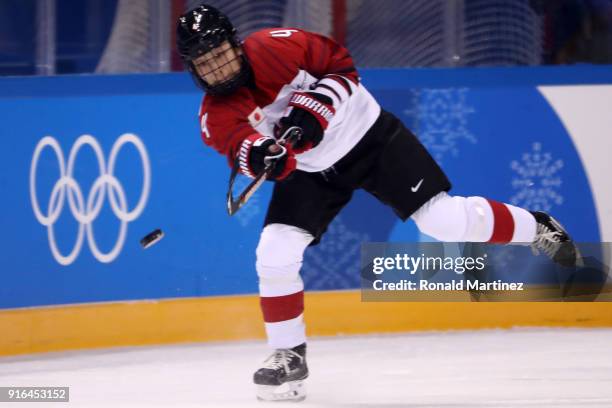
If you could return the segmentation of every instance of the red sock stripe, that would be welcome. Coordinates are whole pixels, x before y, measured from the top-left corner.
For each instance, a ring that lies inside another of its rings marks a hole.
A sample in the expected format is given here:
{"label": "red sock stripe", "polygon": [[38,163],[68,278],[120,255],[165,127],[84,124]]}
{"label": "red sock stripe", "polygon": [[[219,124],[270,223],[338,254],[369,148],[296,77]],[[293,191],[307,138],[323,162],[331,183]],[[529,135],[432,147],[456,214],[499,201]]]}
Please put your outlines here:
{"label": "red sock stripe", "polygon": [[304,307],[304,293],[302,291],[296,293],[284,296],[270,297],[260,297],[260,303],[263,314],[264,321],[268,323],[279,322],[296,318],[303,313]]}
{"label": "red sock stripe", "polygon": [[487,199],[493,211],[493,232],[491,237],[488,242],[495,243],[506,243],[510,242],[514,233],[514,221],[511,212],[505,204],[493,200]]}

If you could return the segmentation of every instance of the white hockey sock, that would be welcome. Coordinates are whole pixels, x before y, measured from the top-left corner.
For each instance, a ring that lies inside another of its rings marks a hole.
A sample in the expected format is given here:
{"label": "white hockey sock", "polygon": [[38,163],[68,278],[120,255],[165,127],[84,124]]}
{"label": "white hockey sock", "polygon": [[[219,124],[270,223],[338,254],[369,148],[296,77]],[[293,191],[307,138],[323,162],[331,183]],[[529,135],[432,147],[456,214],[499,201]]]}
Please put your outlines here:
{"label": "white hockey sock", "polygon": [[256,267],[259,279],[260,302],[264,320],[269,346],[273,348],[290,348],[306,342],[305,329],[303,319],[304,303],[303,282],[299,274],[302,263],[304,250],[309,245],[313,238],[310,234],[300,228],[281,224],[271,224],[266,226],[262,232],[256,254],[257,258]]}

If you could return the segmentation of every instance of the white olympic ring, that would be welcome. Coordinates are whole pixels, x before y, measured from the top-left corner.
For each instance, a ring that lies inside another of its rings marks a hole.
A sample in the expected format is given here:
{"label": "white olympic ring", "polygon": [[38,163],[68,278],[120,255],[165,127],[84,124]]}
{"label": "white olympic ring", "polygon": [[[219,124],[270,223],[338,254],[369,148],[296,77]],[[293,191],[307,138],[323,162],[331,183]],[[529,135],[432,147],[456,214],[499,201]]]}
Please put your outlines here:
{"label": "white olympic ring", "polygon": [[[124,244],[127,233],[127,224],[137,218],[145,208],[149,194],[151,175],[149,158],[144,143],[134,134],[127,133],[120,136],[112,146],[107,167],[102,149],[97,140],[91,135],[81,135],[70,150],[67,167],[62,150],[56,139],[51,136],[46,136],[41,139],[35,148],[30,169],[30,195],[35,218],[47,229],[50,248],[55,260],[62,265],[69,265],[78,257],[86,233],[89,247],[95,258],[104,263],[112,262],[119,254]],[[115,163],[120,150],[126,142],[133,144],[141,158],[143,169],[143,188],[138,202],[133,210],[128,211],[126,195],[122,186],[114,175]],[[53,150],[58,160],[60,175],[51,192],[46,215],[42,213],[36,194],[36,173],[40,156],[43,150],[47,146]],[[110,252],[104,253],[99,249],[94,237],[93,223],[100,213],[107,191],[112,211],[121,222],[117,240]],[[80,150],[83,145],[89,145],[96,156],[100,176],[94,181],[85,200],[82,190],[73,176],[75,161]],[[76,241],[69,255],[63,255],[58,248],[55,238],[54,225],[60,216],[63,209],[66,196],[71,213],[79,224]]]}

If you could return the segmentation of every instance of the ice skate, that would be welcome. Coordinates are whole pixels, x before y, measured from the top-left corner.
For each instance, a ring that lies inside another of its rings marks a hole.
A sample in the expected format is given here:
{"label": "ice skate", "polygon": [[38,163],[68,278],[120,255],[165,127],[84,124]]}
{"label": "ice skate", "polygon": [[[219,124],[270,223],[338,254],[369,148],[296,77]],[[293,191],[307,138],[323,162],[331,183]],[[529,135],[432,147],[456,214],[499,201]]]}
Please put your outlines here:
{"label": "ice skate", "polygon": [[302,401],[306,396],[304,381],[308,376],[308,370],[306,362],[306,343],[290,349],[278,349],[264,362],[264,366],[256,371],[253,378],[257,388],[257,399],[265,401]]}
{"label": "ice skate", "polygon": [[575,267],[579,257],[579,253],[577,248],[567,232],[559,222],[549,215],[540,211],[530,212],[535,217],[537,224],[536,235],[534,240],[532,246],[536,254],[540,251],[542,251],[555,262],[566,267]]}

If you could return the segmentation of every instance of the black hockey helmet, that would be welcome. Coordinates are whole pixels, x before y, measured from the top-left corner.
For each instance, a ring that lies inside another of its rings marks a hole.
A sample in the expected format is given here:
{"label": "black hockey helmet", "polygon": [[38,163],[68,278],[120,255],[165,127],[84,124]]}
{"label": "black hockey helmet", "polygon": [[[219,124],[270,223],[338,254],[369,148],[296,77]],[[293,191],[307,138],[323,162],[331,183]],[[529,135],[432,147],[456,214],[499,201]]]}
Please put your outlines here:
{"label": "black hockey helmet", "polygon": [[[231,93],[248,82],[251,72],[248,62],[241,50],[241,42],[237,34],[236,28],[232,25],[227,16],[212,6],[203,4],[180,16],[177,25],[177,46],[178,52],[186,67],[197,85],[209,94],[216,95],[222,95]],[[214,85],[207,83],[197,71],[194,65],[193,60],[219,46],[225,41],[229,42],[234,49],[238,51],[241,65],[240,71],[230,78]]]}

